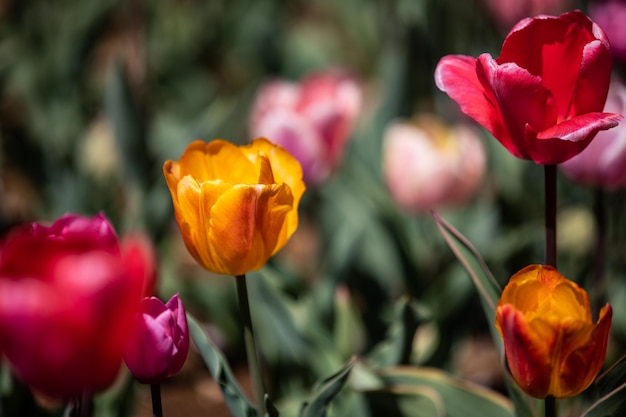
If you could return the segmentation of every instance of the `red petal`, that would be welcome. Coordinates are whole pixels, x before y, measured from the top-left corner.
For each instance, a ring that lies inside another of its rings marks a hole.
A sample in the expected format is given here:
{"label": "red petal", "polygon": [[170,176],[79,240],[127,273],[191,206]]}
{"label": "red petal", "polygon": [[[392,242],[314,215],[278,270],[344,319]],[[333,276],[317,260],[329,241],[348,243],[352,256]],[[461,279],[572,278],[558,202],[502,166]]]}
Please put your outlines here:
{"label": "red petal", "polygon": [[496,309],[496,320],[500,327],[504,343],[507,361],[511,372],[516,382],[527,394],[539,398],[544,398],[548,393],[550,385],[551,367],[549,354],[544,340],[539,340],[532,332],[522,313],[518,311],[510,304],[506,304]]}
{"label": "red petal", "polygon": [[609,88],[612,64],[612,58],[610,50],[607,44],[601,40],[596,40],[586,45],[583,51],[583,55],[578,78],[573,94],[573,102],[569,114],[571,116],[595,112],[601,112],[604,108]]}
{"label": "red petal", "polygon": [[523,157],[513,144],[508,132],[502,121],[500,110],[489,81],[491,70],[484,66],[495,65],[495,63],[489,54],[482,54],[478,60],[472,57],[457,55],[446,56],[440,60],[435,71],[435,81],[437,86],[459,104],[462,111],[484,127],[506,147],[510,152],[519,157]]}

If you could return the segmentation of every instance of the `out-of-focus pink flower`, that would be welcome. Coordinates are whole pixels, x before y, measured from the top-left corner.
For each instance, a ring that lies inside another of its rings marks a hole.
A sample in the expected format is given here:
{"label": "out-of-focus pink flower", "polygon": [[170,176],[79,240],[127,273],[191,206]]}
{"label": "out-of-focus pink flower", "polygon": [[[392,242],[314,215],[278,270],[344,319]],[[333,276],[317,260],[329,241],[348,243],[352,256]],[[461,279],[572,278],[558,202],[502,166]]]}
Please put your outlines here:
{"label": "out-of-focus pink flower", "polygon": [[14,230],[7,238],[0,252],[0,349],[19,378],[34,389],[48,396],[67,399],[78,396],[85,392],[97,392],[110,386],[116,378],[121,365],[125,343],[131,323],[140,301],[145,275],[135,273],[142,268],[129,267],[126,256],[120,252],[116,235],[110,223],[102,214],[89,219],[68,213],[49,226],[34,224]]}
{"label": "out-of-focus pink flower", "polygon": [[[560,165],[563,172],[571,179],[576,182],[587,185],[603,187],[607,189],[614,189],[626,187],[626,127],[621,125],[616,128],[598,133],[596,137],[584,151],[571,159]],[[605,110],[614,113],[623,114],[626,110],[626,87],[621,82],[614,80],[611,84]]]}
{"label": "out-of-focus pink flower", "polygon": [[562,13],[570,9],[571,0],[484,0],[485,5],[498,26],[503,30],[508,30],[521,19],[541,14],[548,14],[553,15]]}
{"label": "out-of-focus pink flower", "polygon": [[505,39],[499,57],[494,59],[487,52],[476,58],[460,55],[447,55],[440,60],[435,71],[435,81],[438,87],[458,103],[462,111],[484,127],[514,156],[544,165],[562,163],[584,150],[598,132],[617,126],[623,116],[603,112],[610,82],[612,61],[609,43],[603,31],[579,10],[557,16],[542,15],[522,20],[514,26]]}
{"label": "out-of-focus pink flower", "polygon": [[626,27],[624,23],[626,20],[626,2],[618,0],[603,1],[591,2],[589,5],[589,12],[590,16],[604,31],[609,39],[614,59],[619,62],[626,63]]}
{"label": "out-of-focus pink flower", "polygon": [[130,371],[137,380],[146,384],[158,384],[162,382],[168,377],[177,373],[182,367],[188,354],[189,344],[189,337],[188,326],[184,306],[177,293],[165,304],[156,297],[145,297],[140,304],[140,308],[133,321],[131,332],[126,345],[124,359]]}
{"label": "out-of-focus pink flower", "polygon": [[273,80],[266,83],[259,89],[251,114],[250,127],[252,137],[264,137],[282,146],[294,156],[302,164],[304,180],[308,184],[317,184],[325,180],[342,160],[344,148],[350,136],[362,103],[361,90],[355,79],[339,69],[323,72],[313,73],[306,77],[299,83],[294,83],[283,80]]}
{"label": "out-of-focus pink flower", "polygon": [[443,206],[459,206],[465,203],[473,196],[481,182],[486,166],[485,150],[478,132],[473,128],[461,125],[449,128],[433,115],[423,115],[415,119],[414,123],[394,122],[385,131],[383,151],[383,173],[390,192],[397,204],[406,210],[421,213]]}

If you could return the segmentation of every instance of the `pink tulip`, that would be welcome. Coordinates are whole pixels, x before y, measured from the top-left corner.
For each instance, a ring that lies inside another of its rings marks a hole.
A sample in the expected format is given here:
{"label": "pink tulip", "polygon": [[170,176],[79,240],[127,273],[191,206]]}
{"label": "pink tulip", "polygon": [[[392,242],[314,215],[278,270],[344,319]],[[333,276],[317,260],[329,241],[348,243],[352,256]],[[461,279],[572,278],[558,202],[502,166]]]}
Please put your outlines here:
{"label": "pink tulip", "polygon": [[509,29],[521,19],[541,14],[560,14],[570,9],[571,0],[484,0],[485,5],[499,27],[505,30]]}
{"label": "pink tulip", "polygon": [[129,268],[124,255],[120,251],[114,230],[103,214],[90,218],[69,214],[60,218],[49,227],[35,223],[15,230],[6,239],[0,251],[0,348],[18,377],[35,390],[52,397],[68,399],[105,389],[111,385],[117,377],[130,324],[140,301],[145,275],[136,273],[138,268]]}
{"label": "pink tulip", "polygon": [[626,20],[626,2],[618,0],[611,0],[602,2],[593,2],[589,4],[589,13],[592,18],[605,32],[611,44],[611,49],[615,60],[623,64],[626,64],[626,27],[624,23]]}
{"label": "pink tulip", "polygon": [[399,206],[409,211],[423,213],[436,208],[447,206],[459,206],[465,204],[474,194],[480,185],[486,166],[486,156],[483,144],[477,132],[472,128],[465,126],[447,127],[434,116],[420,116],[414,123],[398,122],[392,123],[385,131],[383,151],[383,173],[391,195]]}
{"label": "pink tulip", "polygon": [[146,384],[159,384],[168,377],[177,373],[182,367],[188,354],[189,344],[189,337],[188,326],[184,306],[177,293],[165,304],[155,297],[146,297],[141,301],[140,308],[133,321],[131,333],[126,345],[124,359],[130,371],[137,380]]}
{"label": "pink tulip", "polygon": [[344,149],[349,138],[361,106],[361,91],[356,81],[345,73],[337,70],[311,74],[298,83],[294,83],[282,80],[272,80],[261,86],[252,109],[250,127],[252,137],[265,137],[271,141],[280,145],[292,154],[302,164],[304,179],[307,184],[317,184],[325,180],[341,162]]}
{"label": "pink tulip", "polygon": [[612,63],[609,43],[601,29],[579,10],[556,17],[543,15],[522,20],[507,35],[498,58],[494,59],[487,52],[475,58],[469,56],[451,55],[443,57],[437,65],[435,79],[437,86],[459,104],[462,111],[486,128],[510,153],[519,158],[531,160],[537,164],[556,164],[564,162],[584,150],[598,132],[614,127],[622,117],[616,114],[602,112],[609,87]]}
{"label": "pink tulip", "polygon": [[[583,152],[562,164],[560,169],[572,180],[582,184],[601,187],[608,189],[614,189],[626,187],[626,128],[622,124],[616,128],[604,132],[600,132],[587,148]],[[622,114],[626,111],[626,86],[617,81],[612,81],[606,106],[606,111]]]}

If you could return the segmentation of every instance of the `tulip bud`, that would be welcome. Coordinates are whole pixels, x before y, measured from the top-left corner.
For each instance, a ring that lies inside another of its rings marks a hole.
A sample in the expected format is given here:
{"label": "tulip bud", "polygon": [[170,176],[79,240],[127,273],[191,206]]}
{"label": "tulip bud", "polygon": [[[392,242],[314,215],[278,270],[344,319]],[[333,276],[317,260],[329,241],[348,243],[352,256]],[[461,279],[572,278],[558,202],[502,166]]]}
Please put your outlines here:
{"label": "tulip bud", "polygon": [[514,274],[502,293],[496,312],[496,326],[503,339],[507,361],[513,378],[526,393],[537,398],[552,396],[559,398],[574,396],[586,389],[594,380],[604,363],[613,309],[608,304],[601,309],[597,323],[593,324],[590,303],[586,291],[564,277],[551,266],[531,265]]}
{"label": "tulip bud", "polygon": [[169,301],[165,304],[155,297],[146,297],[141,301],[139,309],[132,323],[131,334],[127,340],[124,355],[124,359],[130,371],[137,380],[146,384],[159,384],[168,377],[177,373],[182,367],[187,357],[189,346],[189,336],[187,320],[183,304],[176,293]]}

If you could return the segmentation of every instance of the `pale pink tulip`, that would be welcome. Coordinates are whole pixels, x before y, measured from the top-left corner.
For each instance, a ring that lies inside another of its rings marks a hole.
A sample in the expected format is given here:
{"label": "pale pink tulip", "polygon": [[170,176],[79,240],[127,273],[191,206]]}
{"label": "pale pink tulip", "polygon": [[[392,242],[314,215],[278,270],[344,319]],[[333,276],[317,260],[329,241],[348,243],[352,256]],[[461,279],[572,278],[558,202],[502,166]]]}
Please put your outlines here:
{"label": "pale pink tulip", "polygon": [[394,122],[386,129],[383,150],[383,172],[389,191],[398,205],[408,211],[423,213],[435,208],[460,206],[466,203],[475,193],[481,182],[486,166],[486,156],[484,147],[477,131],[473,128],[465,126],[448,127],[432,115],[421,115],[413,123],[401,122]]}

